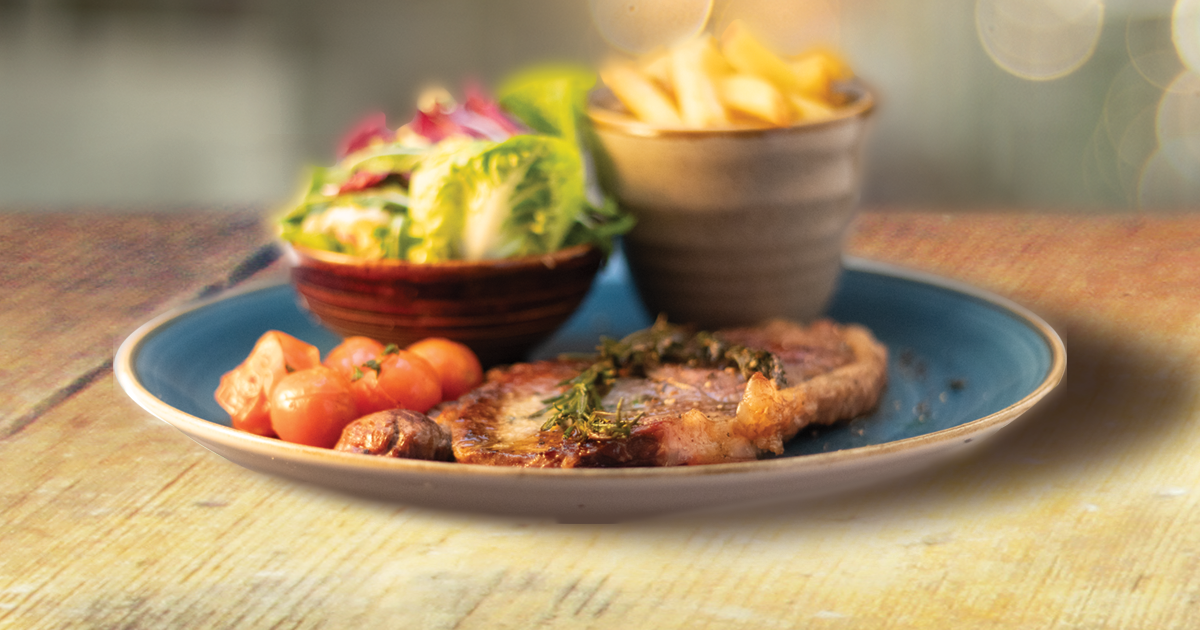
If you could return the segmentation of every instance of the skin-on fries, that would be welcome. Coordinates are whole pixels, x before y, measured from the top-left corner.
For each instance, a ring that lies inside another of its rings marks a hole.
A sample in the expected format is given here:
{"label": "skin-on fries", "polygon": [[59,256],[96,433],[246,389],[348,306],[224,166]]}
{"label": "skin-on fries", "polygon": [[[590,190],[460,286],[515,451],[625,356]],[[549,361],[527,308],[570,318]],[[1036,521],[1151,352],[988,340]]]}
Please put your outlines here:
{"label": "skin-on fries", "polygon": [[709,69],[717,65],[714,56],[720,55],[710,38],[697,38],[676,46],[670,51],[671,73],[676,101],[683,121],[688,127],[714,127],[727,125],[729,121],[728,113],[717,91],[717,82],[721,77],[713,74]]}
{"label": "skin-on fries", "polygon": [[625,107],[639,120],[663,127],[714,128],[737,126],[787,126],[800,121],[829,117],[835,113],[838,103],[831,84],[854,77],[849,67],[836,53],[827,49],[815,49],[793,59],[788,59],[775,54],[750,33],[741,22],[734,21],[718,39],[706,33],[664,50],[655,51],[636,61],[610,61],[600,70],[601,79]]}
{"label": "skin-on fries", "polygon": [[653,81],[640,73],[634,68],[623,64],[611,63],[600,70],[601,79],[638,119],[654,124],[665,126],[682,126],[682,120],[671,98]]}

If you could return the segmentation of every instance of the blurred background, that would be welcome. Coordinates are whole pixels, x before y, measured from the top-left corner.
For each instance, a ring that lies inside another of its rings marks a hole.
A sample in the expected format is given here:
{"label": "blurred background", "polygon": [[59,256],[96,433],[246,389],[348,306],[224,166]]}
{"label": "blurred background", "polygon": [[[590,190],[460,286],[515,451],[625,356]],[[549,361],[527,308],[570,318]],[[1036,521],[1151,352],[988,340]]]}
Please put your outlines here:
{"label": "blurred background", "polygon": [[548,60],[594,63],[609,54],[634,51],[691,28],[718,28],[736,16],[751,23],[782,52],[796,52],[815,43],[835,44],[881,96],[868,157],[867,205],[965,210],[1011,207],[1077,212],[1200,210],[1200,0],[1165,0],[531,0],[0,0],[0,209],[138,208],[163,210],[280,205],[290,198],[305,164],[330,162],[337,138],[362,115],[382,108],[393,127],[410,119],[419,89],[437,82],[456,90],[468,76],[489,83],[524,65]]}

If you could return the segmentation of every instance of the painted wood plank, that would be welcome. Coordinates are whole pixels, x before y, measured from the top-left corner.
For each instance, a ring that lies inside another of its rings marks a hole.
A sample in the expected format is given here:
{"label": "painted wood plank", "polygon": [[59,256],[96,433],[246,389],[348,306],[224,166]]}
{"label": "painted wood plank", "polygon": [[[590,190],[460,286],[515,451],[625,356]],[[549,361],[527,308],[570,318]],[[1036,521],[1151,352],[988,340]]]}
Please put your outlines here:
{"label": "painted wood plank", "polygon": [[258,212],[211,212],[163,213],[0,213],[0,287],[4,287],[0,308],[0,352],[4,358],[0,379],[0,440],[36,419],[41,410],[91,382],[107,368],[119,342],[153,314],[239,280],[276,257],[267,228]]}

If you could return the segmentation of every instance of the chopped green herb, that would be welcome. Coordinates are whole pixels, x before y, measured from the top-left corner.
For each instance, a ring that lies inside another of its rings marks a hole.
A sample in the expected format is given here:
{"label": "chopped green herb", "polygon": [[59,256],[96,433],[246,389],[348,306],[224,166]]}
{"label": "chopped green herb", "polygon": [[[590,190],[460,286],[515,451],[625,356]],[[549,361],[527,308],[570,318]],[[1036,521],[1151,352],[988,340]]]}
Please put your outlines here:
{"label": "chopped green herb", "polygon": [[602,337],[596,358],[591,365],[577,376],[559,384],[566,388],[562,394],[542,401],[546,406],[538,414],[551,413],[541,430],[550,430],[558,426],[569,439],[627,437],[642,414],[632,417],[622,414],[622,400],[618,400],[615,412],[603,410],[602,400],[609,392],[619,376],[644,376],[655,366],[667,363],[676,363],[696,367],[737,368],[743,377],[748,378],[754,373],[761,373],[782,388],[785,384],[782,364],[773,353],[724,342],[710,332],[691,333],[683,327],[670,324],[661,315],[652,327],[631,334],[620,341]]}

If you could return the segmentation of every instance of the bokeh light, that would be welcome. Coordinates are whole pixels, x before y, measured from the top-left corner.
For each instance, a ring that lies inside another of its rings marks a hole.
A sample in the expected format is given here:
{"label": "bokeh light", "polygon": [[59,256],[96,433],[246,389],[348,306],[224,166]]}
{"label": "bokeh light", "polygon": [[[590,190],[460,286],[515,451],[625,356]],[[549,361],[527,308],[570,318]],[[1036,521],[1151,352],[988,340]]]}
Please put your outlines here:
{"label": "bokeh light", "polygon": [[840,26],[838,10],[829,0],[726,0],[717,4],[712,21],[712,31],[717,34],[722,33],[731,21],[740,20],[758,37],[779,54],[788,55],[797,54],[819,45],[839,48]]}
{"label": "bokeh light", "polygon": [[1147,81],[1161,89],[1167,89],[1184,68],[1177,47],[1173,42],[1172,22],[1162,17],[1169,14],[1171,6],[1168,0],[1143,0],[1155,5],[1163,5],[1160,11],[1150,11],[1144,6],[1141,12],[1131,13],[1126,24],[1125,35],[1127,52],[1132,63],[1137,70]]}
{"label": "bokeh light", "polygon": [[695,35],[704,29],[712,13],[713,0],[588,0],[592,19],[601,36],[612,46],[627,53],[636,54],[646,53],[658,47],[667,47],[678,41]]}
{"label": "bokeh light", "polygon": [[1093,194],[1106,197],[1115,195],[1140,208],[1180,208],[1193,206],[1200,195],[1200,74],[1184,70],[1165,88],[1152,84],[1142,71],[1131,62],[1111,82],[1104,103],[1101,120],[1084,161],[1084,175]]}
{"label": "bokeh light", "polygon": [[1127,66],[1112,82],[1106,95],[1102,113],[1103,126],[1108,140],[1115,151],[1117,159],[1124,165],[1129,165],[1140,171],[1141,166],[1157,148],[1155,117],[1161,92],[1148,82],[1131,66]]}
{"label": "bokeh light", "polygon": [[1193,72],[1200,73],[1200,0],[1177,0],[1172,13],[1172,40],[1179,56],[1184,64]]}
{"label": "bokeh light", "polygon": [[1158,149],[1155,121],[1162,91],[1150,83],[1130,62],[1114,76],[1105,95],[1101,115],[1084,161],[1084,175],[1089,191],[1098,198],[1119,199],[1128,204],[1136,203],[1138,185],[1146,163]]}
{"label": "bokeh light", "polygon": [[1100,0],[977,0],[975,17],[978,35],[985,50],[998,66],[1016,76],[1031,80],[1051,80],[1067,75],[1082,66],[1094,53],[1104,22],[1104,3]]}
{"label": "bokeh light", "polygon": [[1156,135],[1160,152],[1167,163],[1186,179],[1200,181],[1200,75],[1189,70],[1180,74],[1165,93],[1158,107],[1156,117]]}
{"label": "bokeh light", "polygon": [[[1150,0],[1153,5],[1131,15],[1124,31],[1130,66],[1137,76],[1124,71],[1112,82],[1104,109],[1105,126],[1115,143],[1118,166],[1124,176],[1132,168],[1137,168],[1137,176],[1132,185],[1131,201],[1141,208],[1169,208],[1193,205],[1200,196],[1200,74],[1193,70],[1200,40],[1200,4],[1194,0]],[[1128,177],[1122,176],[1122,188],[1128,194],[1130,190]]]}
{"label": "bokeh light", "polygon": [[1168,148],[1164,147],[1155,153],[1145,164],[1138,187],[1137,205],[1142,208],[1183,209],[1194,207],[1196,199],[1200,199],[1200,179],[1185,175],[1172,165],[1167,154]]}

